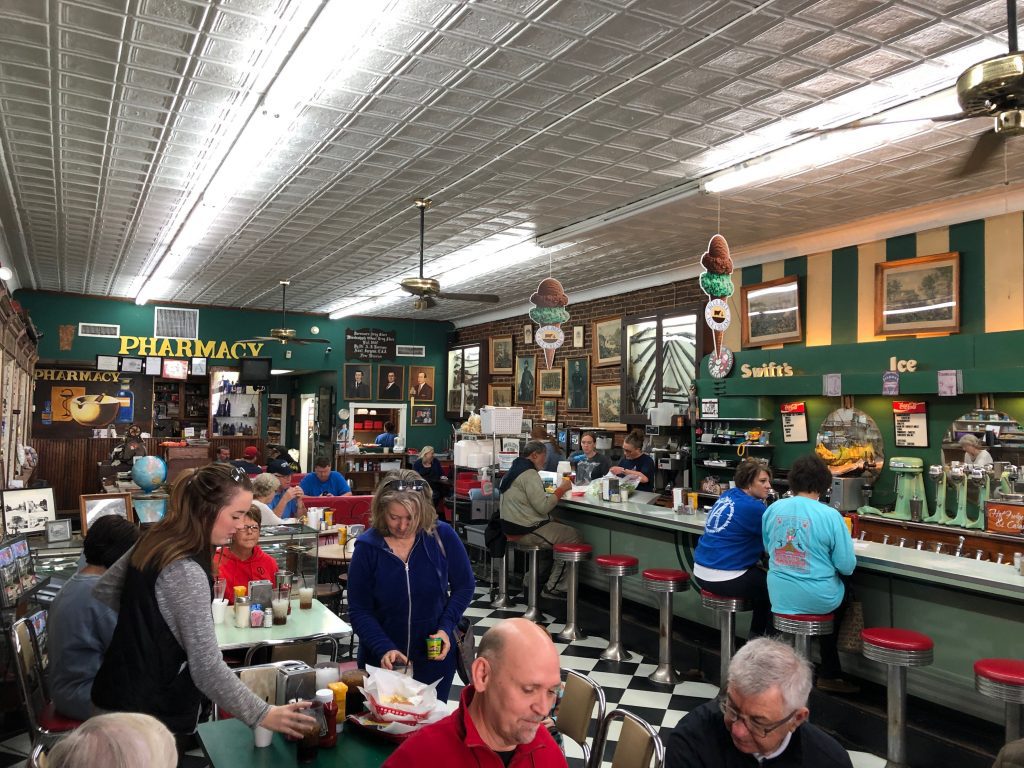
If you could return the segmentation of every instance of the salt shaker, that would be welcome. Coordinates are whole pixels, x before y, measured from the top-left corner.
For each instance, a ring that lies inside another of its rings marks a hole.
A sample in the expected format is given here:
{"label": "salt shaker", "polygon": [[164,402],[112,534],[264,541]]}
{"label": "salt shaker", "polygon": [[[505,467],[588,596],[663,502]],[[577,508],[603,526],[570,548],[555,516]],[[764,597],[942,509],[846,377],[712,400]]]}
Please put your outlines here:
{"label": "salt shaker", "polygon": [[250,627],[250,602],[248,597],[243,596],[241,597],[236,597],[234,606],[235,610],[235,627],[244,629]]}

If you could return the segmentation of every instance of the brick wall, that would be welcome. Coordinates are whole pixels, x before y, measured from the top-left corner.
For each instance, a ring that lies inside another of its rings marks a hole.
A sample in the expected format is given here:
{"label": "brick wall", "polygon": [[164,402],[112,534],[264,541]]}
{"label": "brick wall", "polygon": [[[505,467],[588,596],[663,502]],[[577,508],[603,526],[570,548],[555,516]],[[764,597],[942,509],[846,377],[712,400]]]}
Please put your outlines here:
{"label": "brick wall", "polygon": [[[633,292],[609,296],[581,303],[573,303],[569,292],[570,303],[567,308],[571,319],[561,327],[565,334],[565,344],[555,352],[554,366],[564,366],[565,360],[586,355],[591,357],[591,384],[613,383],[620,380],[621,366],[593,368],[593,321],[612,316],[646,314],[666,309],[704,303],[707,297],[700,290],[697,279],[688,279]],[[485,372],[482,378],[481,396],[486,400],[487,384],[514,386],[514,378],[512,374],[492,375],[486,372],[489,368],[489,337],[512,335],[514,355],[537,353],[538,371],[544,367],[543,350],[533,341],[532,336],[537,327],[525,313],[511,318],[457,329],[455,345],[481,343],[482,367]],[[594,426],[593,413],[566,412],[565,383],[563,378],[563,396],[557,399],[557,420],[571,426]],[[537,421],[541,420],[541,401],[545,399],[538,395],[536,405],[524,405],[524,417]],[[584,344],[582,348],[573,348],[573,329],[578,325],[584,326]],[[524,343],[523,326],[531,325],[531,339],[528,345]],[[699,326],[705,330],[704,350],[710,349],[710,339],[705,324]]]}

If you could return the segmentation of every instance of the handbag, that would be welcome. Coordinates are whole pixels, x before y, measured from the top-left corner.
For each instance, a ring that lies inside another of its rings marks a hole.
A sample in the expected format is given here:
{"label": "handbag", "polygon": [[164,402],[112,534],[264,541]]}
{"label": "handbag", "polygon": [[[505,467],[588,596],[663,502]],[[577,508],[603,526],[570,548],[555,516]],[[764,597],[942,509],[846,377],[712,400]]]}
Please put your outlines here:
{"label": "handbag", "polygon": [[862,601],[854,600],[849,605],[841,623],[837,639],[837,647],[839,651],[855,654],[860,654],[863,649],[863,640],[860,632],[864,629],[864,618]]}

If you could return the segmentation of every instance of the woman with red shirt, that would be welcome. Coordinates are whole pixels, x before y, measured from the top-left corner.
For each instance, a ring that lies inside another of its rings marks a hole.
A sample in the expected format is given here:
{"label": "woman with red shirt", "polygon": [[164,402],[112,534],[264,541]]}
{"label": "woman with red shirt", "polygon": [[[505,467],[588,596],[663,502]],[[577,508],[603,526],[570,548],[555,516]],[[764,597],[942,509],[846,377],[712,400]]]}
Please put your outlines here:
{"label": "woman with red shirt", "polygon": [[254,506],[246,513],[244,524],[233,536],[229,548],[219,548],[216,559],[218,577],[226,579],[227,584],[225,596],[232,604],[234,599],[234,587],[239,585],[247,587],[250,581],[259,580],[268,580],[273,583],[279,566],[273,558],[261,550],[259,544],[261,512]]}

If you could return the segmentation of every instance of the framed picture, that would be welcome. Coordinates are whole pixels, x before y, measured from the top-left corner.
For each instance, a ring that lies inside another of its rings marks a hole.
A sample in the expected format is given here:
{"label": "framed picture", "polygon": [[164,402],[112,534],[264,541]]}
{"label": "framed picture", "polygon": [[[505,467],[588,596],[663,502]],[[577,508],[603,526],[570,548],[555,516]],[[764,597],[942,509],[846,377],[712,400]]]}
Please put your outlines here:
{"label": "framed picture", "polygon": [[567,380],[566,403],[566,410],[570,412],[587,412],[591,411],[590,390],[590,357],[579,357],[577,358],[570,358],[566,360],[566,376]]}
{"label": "framed picture", "polygon": [[621,386],[618,382],[611,384],[594,384],[592,388],[592,400],[595,413],[595,420],[599,428],[608,429],[624,429],[625,425],[621,423]]}
{"label": "framed picture", "polygon": [[522,421],[522,430],[521,434],[529,434],[532,430],[533,426],[533,422],[531,418],[524,418]]}
{"label": "framed picture", "polygon": [[144,359],[136,357],[124,357],[121,362],[121,371],[129,373],[141,373],[143,370]]}
{"label": "framed picture", "polygon": [[371,398],[370,385],[372,378],[372,364],[344,364],[344,398],[348,400],[367,400]]}
{"label": "framed picture", "polygon": [[404,400],[404,367],[393,365],[378,365],[378,399],[387,400]]}
{"label": "framed picture", "polygon": [[539,372],[539,380],[538,395],[544,397],[559,397],[562,395],[563,383],[563,368],[560,366],[550,369],[546,369]]}
{"label": "framed picture", "polygon": [[603,318],[593,322],[593,355],[595,367],[618,365],[621,361],[621,316]]}
{"label": "framed picture", "polygon": [[488,404],[497,407],[506,407],[512,405],[512,386],[492,385],[488,385]]}
{"label": "framed picture", "polygon": [[584,325],[576,325],[573,329],[573,348],[582,348],[584,345]]}
{"label": "framed picture", "polygon": [[96,355],[96,369],[99,371],[119,371],[119,356],[101,355]]}
{"label": "framed picture", "polygon": [[191,375],[196,376],[207,376],[207,358],[203,357],[193,357],[191,360]]}
{"label": "framed picture", "polygon": [[151,376],[161,376],[162,372],[162,362],[163,358],[158,356],[147,356],[145,359],[145,374]]}
{"label": "framed picture", "polygon": [[134,522],[134,518],[131,493],[108,494],[84,494],[80,496],[81,534],[85,536],[90,526],[101,517],[109,515],[115,515],[124,518],[130,522]]}
{"label": "framed picture", "polygon": [[188,361],[181,359],[176,359],[164,358],[162,361],[162,377],[167,379],[184,380],[188,378],[189,365]]}
{"label": "framed picture", "polygon": [[523,341],[524,345],[530,344],[533,339],[533,326],[530,324],[524,324],[522,329],[523,335]]}
{"label": "framed picture", "polygon": [[541,401],[541,418],[546,421],[555,421],[557,414],[557,400],[549,399]]}
{"label": "framed picture", "polygon": [[515,400],[517,404],[534,404],[536,400],[536,354],[516,356],[515,379]]}
{"label": "framed picture", "polygon": [[434,402],[435,372],[434,366],[413,365],[409,365],[410,388],[409,393],[418,403],[422,401],[429,402]]}
{"label": "framed picture", "polygon": [[741,288],[742,344],[744,348],[803,341],[799,302],[799,278],[793,275]]}
{"label": "framed picture", "polygon": [[513,374],[513,341],[512,336],[498,336],[489,338],[490,358],[490,374]]}
{"label": "framed picture", "polygon": [[416,404],[412,411],[412,426],[433,426],[436,422],[436,406],[432,405],[422,405]]}
{"label": "framed picture", "polygon": [[47,521],[45,525],[45,537],[48,544],[64,542],[72,540],[71,519],[62,519],[58,520]]}
{"label": "framed picture", "polygon": [[918,333],[959,332],[959,252],[951,252],[940,254],[875,264],[875,332],[879,335],[906,335]]}
{"label": "framed picture", "polygon": [[53,488],[34,488],[32,489],[13,489],[4,491],[3,500],[8,535],[26,534],[44,532],[47,522],[56,520]]}

